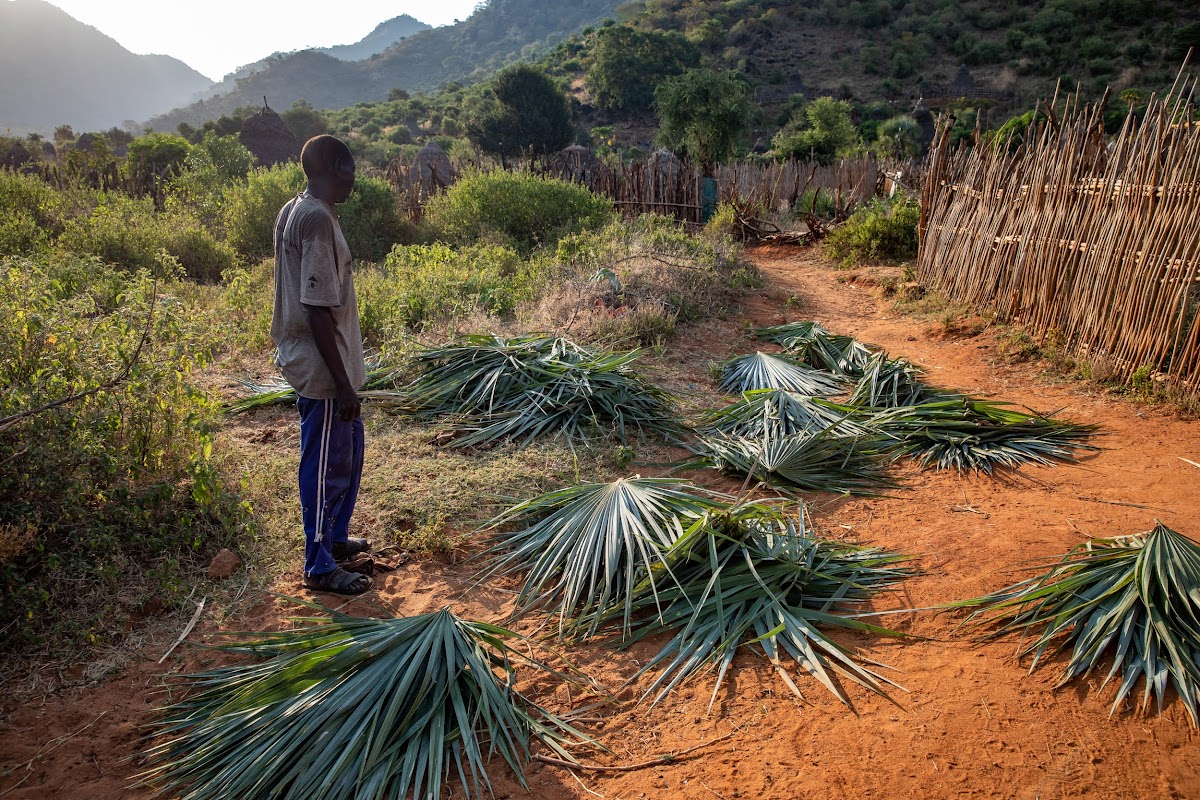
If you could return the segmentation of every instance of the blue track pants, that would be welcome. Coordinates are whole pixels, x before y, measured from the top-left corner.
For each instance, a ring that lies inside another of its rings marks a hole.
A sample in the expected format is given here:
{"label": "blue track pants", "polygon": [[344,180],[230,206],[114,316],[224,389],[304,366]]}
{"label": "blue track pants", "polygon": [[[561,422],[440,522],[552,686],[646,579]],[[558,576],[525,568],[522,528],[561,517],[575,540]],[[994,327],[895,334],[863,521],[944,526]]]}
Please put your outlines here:
{"label": "blue track pants", "polygon": [[358,494],[364,459],[364,430],[361,417],[347,423],[337,418],[336,402],[332,399],[312,399],[299,397],[297,404],[300,415],[301,447],[299,470],[299,489],[306,543],[304,572],[307,577],[332,571],[336,565],[332,552],[332,542],[344,542],[348,537],[349,524]]}

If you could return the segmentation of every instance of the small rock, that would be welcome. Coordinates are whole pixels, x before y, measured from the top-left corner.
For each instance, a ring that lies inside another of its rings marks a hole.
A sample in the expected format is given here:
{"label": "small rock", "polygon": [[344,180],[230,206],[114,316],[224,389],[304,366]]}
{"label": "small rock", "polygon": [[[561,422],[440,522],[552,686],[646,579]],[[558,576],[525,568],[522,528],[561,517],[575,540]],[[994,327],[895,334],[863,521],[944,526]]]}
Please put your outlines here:
{"label": "small rock", "polygon": [[209,579],[217,581],[225,580],[235,574],[241,568],[241,559],[231,550],[226,548],[221,550],[214,558],[209,567],[207,573]]}

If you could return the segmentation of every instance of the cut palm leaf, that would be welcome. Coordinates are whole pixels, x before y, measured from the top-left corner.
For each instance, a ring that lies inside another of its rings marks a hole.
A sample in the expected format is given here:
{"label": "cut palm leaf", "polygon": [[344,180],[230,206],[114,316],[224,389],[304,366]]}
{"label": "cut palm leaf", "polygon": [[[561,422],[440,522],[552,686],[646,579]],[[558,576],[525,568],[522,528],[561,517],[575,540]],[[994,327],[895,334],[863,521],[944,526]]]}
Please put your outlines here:
{"label": "cut palm leaf", "polygon": [[885,476],[886,452],[877,438],[869,436],[843,436],[831,427],[817,433],[798,433],[779,438],[753,439],[716,433],[700,435],[699,461],[683,465],[689,467],[702,463],[724,471],[742,475],[752,475],[759,480],[783,491],[801,490],[872,496],[897,485]]}
{"label": "cut palm leaf", "polygon": [[[652,568],[663,564],[663,555],[682,534],[685,527],[719,503],[685,481],[660,478],[635,478],[600,484],[585,484],[544,494],[509,509],[485,526],[494,530],[491,546],[479,556],[492,562],[480,575],[480,580],[520,572],[527,573],[516,603],[515,615],[542,607],[558,618],[560,635],[570,632],[586,637],[594,634],[602,613],[614,608],[623,608],[623,630],[628,630],[631,621],[633,588],[647,576]],[[517,531],[500,531],[499,527],[511,524],[524,525]]]}
{"label": "cut palm leaf", "polygon": [[836,405],[824,399],[776,389],[743,392],[741,400],[722,409],[707,413],[702,419],[700,428],[705,433],[719,433],[755,440],[780,438],[802,433],[817,433],[829,429],[841,436],[859,436],[867,434],[866,417],[857,409]]}
{"label": "cut palm leaf", "polygon": [[658,588],[654,595],[645,587],[638,599],[642,607],[669,601],[659,616],[644,618],[629,643],[664,634],[672,635],[660,652],[635,675],[658,673],[642,698],[656,703],[680,684],[703,670],[716,668],[717,675],[710,706],[716,699],[738,648],[758,646],[793,693],[804,698],[784,663],[788,658],[846,704],[851,705],[841,681],[849,681],[885,696],[885,685],[898,686],[871,667],[882,666],[858,656],[826,635],[831,628],[888,636],[904,635],[863,621],[849,612],[861,612],[863,602],[909,575],[900,556],[875,549],[817,539],[807,534],[802,517],[790,518],[771,505],[751,504],[727,510],[714,510],[695,522],[667,555],[675,581]]}
{"label": "cut palm leaf", "polygon": [[880,432],[894,441],[897,454],[911,456],[922,467],[991,473],[997,467],[1015,468],[1028,463],[1047,465],[1075,460],[1075,450],[1098,450],[1086,441],[1098,431],[1096,425],[1067,422],[1032,412],[1022,411],[1005,404],[986,402],[960,396],[889,410],[875,417]]}
{"label": "cut palm leaf", "polygon": [[992,628],[983,639],[1019,632],[1018,658],[1032,657],[1030,671],[1062,650],[1071,650],[1057,686],[1102,668],[1108,658],[1112,660],[1101,687],[1121,676],[1110,717],[1130,695],[1139,679],[1145,681],[1139,709],[1144,712],[1154,694],[1160,714],[1168,687],[1173,685],[1194,726],[1200,725],[1200,546],[1159,522],[1154,529],[1138,536],[1096,540],[1072,549],[1046,572],[983,597],[957,603],[958,608],[978,607],[966,624]]}
{"label": "cut palm leaf", "polygon": [[831,334],[817,322],[804,321],[757,330],[758,338],[780,344],[790,353],[812,367],[840,376],[857,377],[862,374],[871,356],[869,349],[853,337]]}
{"label": "cut palm leaf", "polygon": [[942,394],[931,389],[920,380],[921,372],[905,359],[891,359],[884,353],[877,353],[871,357],[848,400],[847,405],[871,408],[889,408],[918,405]]}
{"label": "cut palm leaf", "polygon": [[452,418],[463,435],[454,439],[453,446],[464,447],[490,444],[507,439],[522,447],[541,437],[562,436],[571,444],[586,439],[594,431],[613,431],[624,444],[633,434],[644,438],[648,433],[671,439],[682,435],[682,425],[673,412],[671,395],[645,381],[630,368],[639,352],[615,353],[580,346],[562,338],[471,336],[456,344],[424,351],[414,359],[417,376],[401,391],[407,405],[423,416]]}
{"label": "cut palm leaf", "polygon": [[789,358],[758,352],[754,354],[734,358],[724,362],[718,388],[726,392],[742,392],[765,389],[787,390],[810,396],[828,396],[841,393],[845,389],[835,376],[812,368]]}
{"label": "cut palm leaf", "polygon": [[808,344],[814,339],[821,336],[830,336],[829,332],[816,321],[800,321],[756,330],[757,338],[778,344],[790,351],[803,351]]}
{"label": "cut palm leaf", "polygon": [[158,739],[147,752],[148,767],[138,778],[163,794],[187,800],[250,798],[361,800],[404,797],[441,797],[444,778],[457,775],[467,796],[481,796],[481,785],[491,791],[485,763],[497,753],[524,786],[522,766],[530,760],[530,741],[535,738],[561,757],[573,760],[562,745],[580,734],[514,690],[514,660],[533,664],[504,641],[516,635],[493,625],[464,621],[446,610],[409,618],[363,619],[333,613],[331,618],[308,618],[306,627],[274,633],[236,635],[243,641],[222,645],[219,649],[263,657],[265,661],[216,668],[184,679],[195,691],[165,709],[155,728]]}
{"label": "cut palm leaf", "polygon": [[[295,405],[297,397],[296,391],[281,377],[263,383],[259,383],[246,379],[235,379],[241,386],[251,392],[250,396],[225,404],[225,412],[234,415],[274,405]],[[394,386],[401,373],[399,368],[382,364],[376,357],[368,362],[365,382],[359,395],[367,399],[377,399],[386,404],[391,404],[399,401],[388,390]]]}

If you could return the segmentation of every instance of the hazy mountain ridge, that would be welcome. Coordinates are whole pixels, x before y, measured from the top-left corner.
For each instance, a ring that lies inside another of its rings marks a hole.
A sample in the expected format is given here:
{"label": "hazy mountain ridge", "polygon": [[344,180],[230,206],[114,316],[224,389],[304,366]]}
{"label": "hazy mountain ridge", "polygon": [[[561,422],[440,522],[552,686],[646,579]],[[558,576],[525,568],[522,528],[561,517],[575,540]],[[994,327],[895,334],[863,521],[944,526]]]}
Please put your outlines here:
{"label": "hazy mountain ridge", "polygon": [[273,108],[284,109],[300,98],[319,108],[333,109],[386,98],[391,90],[430,91],[451,81],[468,81],[481,78],[508,62],[535,56],[572,33],[614,14],[619,0],[583,0],[565,5],[546,0],[492,0],[458,24],[420,31],[363,62],[343,62],[319,51],[302,51],[282,56],[261,70],[237,79],[232,90],[153,118],[147,124],[159,130],[173,131],[182,121],[196,126],[246,105],[260,105],[265,95]]}
{"label": "hazy mountain ridge", "polygon": [[430,30],[432,26],[405,14],[381,23],[370,33],[360,41],[350,45],[339,45],[316,49],[321,52],[344,61],[361,61],[383,52],[404,39],[426,30]]}
{"label": "hazy mountain ridge", "polygon": [[213,82],[178,59],[163,55],[135,55],[92,26],[85,25],[44,0],[5,0],[0,3],[0,93],[0,131],[8,129],[16,133],[35,131],[46,133],[61,123],[71,124],[76,130],[98,130],[121,125],[128,120],[139,120],[162,109],[190,100]]}

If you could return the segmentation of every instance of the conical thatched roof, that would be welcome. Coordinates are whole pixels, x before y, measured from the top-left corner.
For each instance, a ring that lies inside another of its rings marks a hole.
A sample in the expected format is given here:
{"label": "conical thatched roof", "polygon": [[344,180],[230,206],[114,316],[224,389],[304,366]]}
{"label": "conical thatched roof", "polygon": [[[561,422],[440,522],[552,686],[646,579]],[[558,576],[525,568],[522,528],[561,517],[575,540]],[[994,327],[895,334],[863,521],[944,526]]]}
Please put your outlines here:
{"label": "conical thatched roof", "polygon": [[15,141],[5,150],[0,150],[0,167],[16,169],[21,167],[31,160],[31,155],[27,148],[19,141]]}
{"label": "conical thatched roof", "polygon": [[255,155],[260,166],[272,166],[282,162],[299,160],[300,146],[294,135],[280,116],[264,104],[260,112],[246,119],[238,136],[242,144]]}
{"label": "conical thatched roof", "polygon": [[430,142],[418,152],[410,169],[411,180],[415,183],[419,183],[428,191],[449,186],[455,179],[454,169],[449,157],[443,149],[434,142]]}

